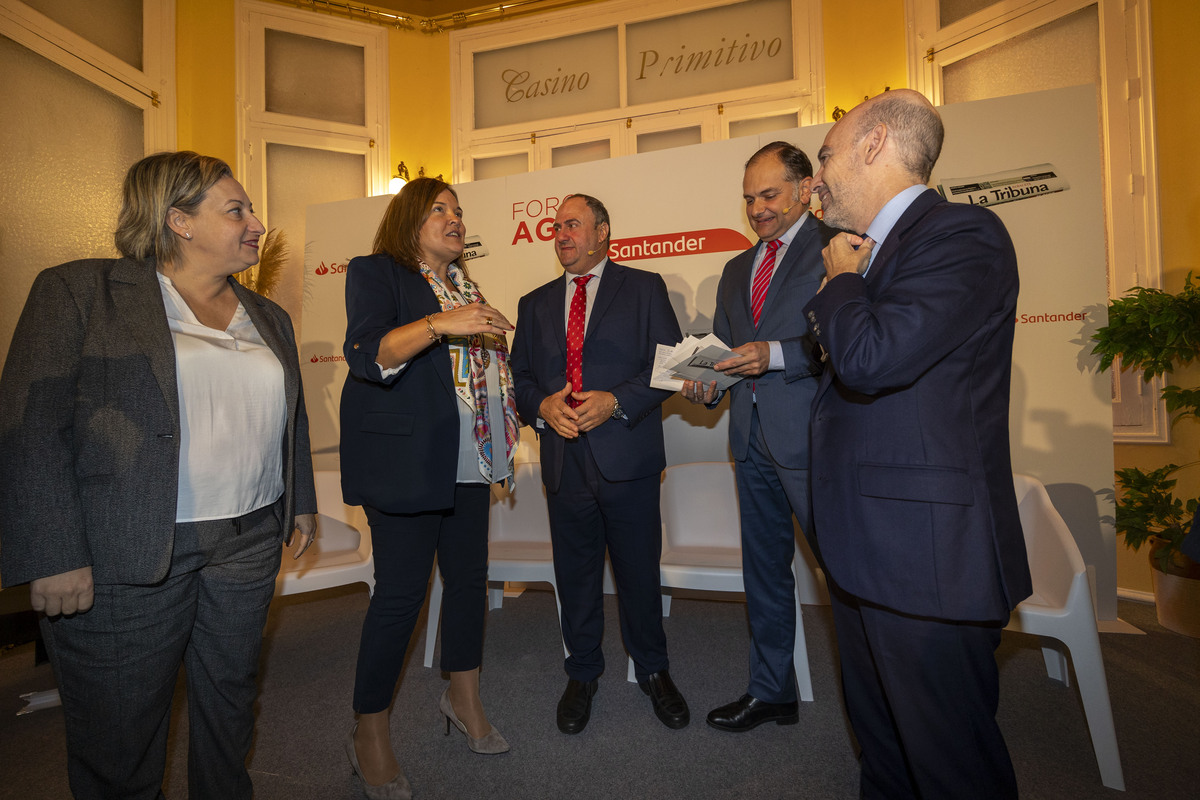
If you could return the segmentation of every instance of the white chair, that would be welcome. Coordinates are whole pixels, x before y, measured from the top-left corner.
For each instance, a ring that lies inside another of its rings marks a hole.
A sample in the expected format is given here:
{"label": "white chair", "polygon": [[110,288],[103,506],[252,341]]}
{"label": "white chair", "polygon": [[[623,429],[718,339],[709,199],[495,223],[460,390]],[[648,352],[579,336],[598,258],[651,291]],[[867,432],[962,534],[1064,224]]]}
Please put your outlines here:
{"label": "white chair", "polygon": [[[737,493],[733,465],[728,462],[696,462],[669,466],[664,473],[661,496],[664,538],[661,565],[661,584],[668,589],[681,588],[722,592],[744,592]],[[792,565],[796,586],[795,598],[796,626],[793,660],[800,697],[806,701],[814,700],[801,609],[801,593],[814,597],[818,585],[797,545]],[[664,616],[669,615],[671,598],[669,592],[663,596]]]}
{"label": "white chair", "polygon": [[[494,487],[489,516],[489,549],[488,574],[489,586],[489,609],[501,609],[503,601],[503,582],[549,583],[554,593],[560,621],[561,613],[553,564],[548,514],[539,463],[522,463],[516,466],[516,489],[511,495],[498,486]],[[427,668],[432,666],[441,611],[443,588],[440,572],[435,567],[430,596],[424,664]],[[569,655],[564,643],[564,654]]]}
{"label": "white chair", "polygon": [[[1055,639],[1065,645],[1070,654],[1103,785],[1111,789],[1124,790],[1125,786],[1114,726],[1094,607],[1085,564],[1068,528],[1052,504],[1043,486],[1036,478],[1014,474],[1014,483],[1032,577],[1033,596],[1018,604],[1006,629]],[[1069,675],[1066,657],[1059,649],[1044,643],[1042,649],[1048,676],[1069,686]]]}
{"label": "white chair", "polygon": [[317,470],[315,474],[318,514],[317,538],[300,559],[294,560],[289,550],[283,550],[281,569],[276,581],[276,594],[291,595],[360,582],[366,584],[369,592],[373,592],[374,578],[371,537],[362,508],[344,505],[342,498],[339,471]]}

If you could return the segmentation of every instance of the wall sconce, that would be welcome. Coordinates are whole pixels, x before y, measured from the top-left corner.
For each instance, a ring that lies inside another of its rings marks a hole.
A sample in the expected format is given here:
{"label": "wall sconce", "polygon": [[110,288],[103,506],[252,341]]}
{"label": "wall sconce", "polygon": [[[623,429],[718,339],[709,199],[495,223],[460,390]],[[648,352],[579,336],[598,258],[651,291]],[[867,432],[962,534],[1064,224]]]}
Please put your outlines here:
{"label": "wall sconce", "polygon": [[390,194],[396,194],[411,179],[409,171],[402,160],[397,167],[397,173],[390,178],[388,190]]}
{"label": "wall sconce", "polygon": [[[392,176],[389,182],[388,191],[391,194],[397,194],[405,184],[411,180],[409,170],[402,160],[397,167],[397,174]],[[418,177],[427,177],[424,166],[418,168]],[[437,174],[436,179],[440,181],[444,181],[443,174]]]}
{"label": "wall sconce", "polygon": [[[418,177],[426,177],[425,168],[423,166],[419,168]],[[440,173],[434,177],[436,180],[445,182],[444,176]]]}

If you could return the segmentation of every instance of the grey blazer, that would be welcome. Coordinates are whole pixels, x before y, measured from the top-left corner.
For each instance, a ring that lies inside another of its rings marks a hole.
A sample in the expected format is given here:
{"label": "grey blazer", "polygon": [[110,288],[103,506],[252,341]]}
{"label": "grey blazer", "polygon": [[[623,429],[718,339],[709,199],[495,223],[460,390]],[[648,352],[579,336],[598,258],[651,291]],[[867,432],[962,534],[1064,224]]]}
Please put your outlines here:
{"label": "grey blazer", "polygon": [[[88,259],[43,270],[35,281],[16,329],[0,382],[0,578],[9,586],[91,565],[96,583],[151,584],[166,576],[172,558],[178,481],[180,426],[174,350],[154,266],[127,260]],[[258,331],[283,365],[288,423],[284,440],[284,536],[291,533],[295,514],[316,512],[311,454],[292,322],[281,307],[229,280]]]}

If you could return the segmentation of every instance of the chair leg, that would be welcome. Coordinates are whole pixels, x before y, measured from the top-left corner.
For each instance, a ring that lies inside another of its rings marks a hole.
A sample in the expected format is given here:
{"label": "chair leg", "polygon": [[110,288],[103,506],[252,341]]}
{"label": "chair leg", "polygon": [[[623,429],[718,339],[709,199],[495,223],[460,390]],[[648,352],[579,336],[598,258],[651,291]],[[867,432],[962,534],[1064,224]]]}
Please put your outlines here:
{"label": "chair leg", "polygon": [[795,568],[797,589],[802,603],[810,605],[829,605],[830,601],[824,576],[807,543],[801,544],[798,539],[795,560]]}
{"label": "chair leg", "polygon": [[1047,638],[1043,637],[1042,651],[1048,677],[1068,687],[1071,685],[1066,656],[1059,647],[1052,645]]}
{"label": "chair leg", "polygon": [[488,611],[502,608],[503,604],[503,593],[504,595],[503,583],[500,587],[489,586],[488,591]]}
{"label": "chair leg", "polygon": [[669,617],[671,608],[672,598],[670,590],[661,591],[662,603],[662,617]]}
{"label": "chair leg", "polygon": [[627,656],[627,682],[636,683],[635,667],[631,657]]}
{"label": "chair leg", "polygon": [[[560,624],[560,638],[562,637],[561,628],[562,615],[561,600],[560,600],[556,584],[550,583],[554,594],[558,616],[558,620]],[[570,656],[570,652],[567,646],[564,638],[562,638],[562,645],[565,659]]]}
{"label": "chair leg", "polygon": [[811,702],[814,698],[803,620],[802,607],[800,597],[801,585],[800,574],[802,570],[808,574],[807,567],[798,556],[793,562],[793,569],[796,579],[796,589],[794,597],[796,624],[793,659],[799,695],[802,700]]}
{"label": "chair leg", "polygon": [[443,589],[443,584],[439,570],[435,564],[429,598],[429,604],[427,620],[427,628],[424,659],[424,666],[428,668],[432,667],[434,652],[440,623]]}
{"label": "chair leg", "polygon": [[1110,700],[1098,634],[1093,626],[1070,642],[1063,641],[1070,651],[1076,679],[1103,785],[1111,789],[1124,790],[1125,785],[1113,720]]}

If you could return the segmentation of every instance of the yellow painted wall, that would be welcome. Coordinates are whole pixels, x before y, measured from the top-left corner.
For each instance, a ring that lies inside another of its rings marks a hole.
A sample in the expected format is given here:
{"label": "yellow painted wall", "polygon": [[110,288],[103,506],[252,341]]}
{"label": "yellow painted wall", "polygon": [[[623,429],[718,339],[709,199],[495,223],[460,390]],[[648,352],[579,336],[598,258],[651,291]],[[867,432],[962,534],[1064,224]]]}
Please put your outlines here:
{"label": "yellow painted wall", "polygon": [[[235,163],[238,144],[236,140],[236,91],[235,0],[177,0],[176,59],[178,148],[194,150]],[[415,177],[420,166],[425,166],[427,174],[451,177],[449,41],[447,33],[435,34],[388,29],[391,136],[388,145],[392,165],[404,160]]]}
{"label": "yellow painted wall", "polygon": [[177,118],[177,147],[224,159],[231,165],[235,165],[238,144],[236,140],[236,72],[234,0],[176,0],[176,52]]}
{"label": "yellow painted wall", "polygon": [[832,121],[831,113],[836,106],[848,111],[867,97],[881,93],[886,88],[907,88],[906,45],[904,37],[904,0],[857,0],[852,3],[836,0],[825,0],[822,4],[825,64],[825,95],[826,121]]}
{"label": "yellow painted wall", "polygon": [[[1189,270],[1200,274],[1200,205],[1200,164],[1191,148],[1190,134],[1200,128],[1200,104],[1195,103],[1190,82],[1194,72],[1194,47],[1200,32],[1200,4],[1193,0],[1151,0],[1151,18],[1162,235],[1164,290],[1179,291]],[[1184,464],[1200,459],[1200,424],[1186,420],[1173,427],[1171,445],[1116,445],[1115,460],[1117,467],[1156,468],[1166,463]],[[1145,548],[1136,553],[1118,546],[1118,586],[1148,592],[1152,589]],[[1194,497],[1200,494],[1200,466],[1180,474],[1177,489]],[[1200,364],[1172,376],[1172,382],[1182,386],[1200,386]]]}
{"label": "yellow painted wall", "polygon": [[392,168],[403,159],[412,176],[416,178],[419,167],[423,166],[430,177],[442,174],[447,181],[452,180],[450,54],[448,35],[394,30],[389,31],[388,43],[390,71],[390,161]]}

